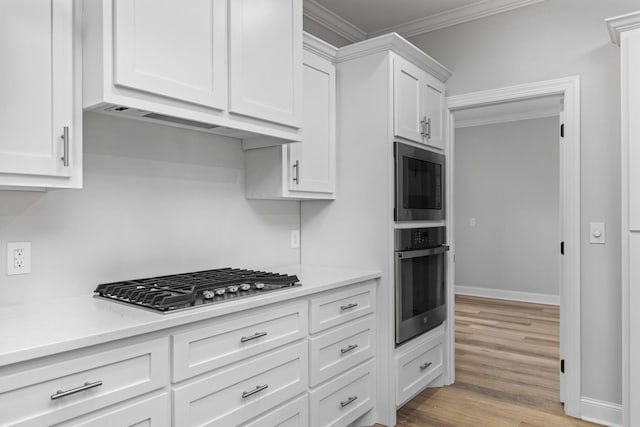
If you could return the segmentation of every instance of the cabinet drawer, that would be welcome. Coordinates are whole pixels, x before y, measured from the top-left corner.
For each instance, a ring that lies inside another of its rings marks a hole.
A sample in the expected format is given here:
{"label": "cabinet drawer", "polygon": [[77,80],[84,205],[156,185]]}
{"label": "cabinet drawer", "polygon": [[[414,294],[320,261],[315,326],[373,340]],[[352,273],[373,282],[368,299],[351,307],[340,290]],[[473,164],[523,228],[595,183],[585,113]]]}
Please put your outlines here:
{"label": "cabinet drawer", "polygon": [[[48,425],[55,424],[162,387],[168,382],[169,353],[167,337],[133,345],[127,346],[33,369],[29,369],[4,377],[0,383],[0,413],[4,422],[9,424],[34,425]],[[58,391],[69,391],[67,395]]]}
{"label": "cabinet drawer", "polygon": [[370,281],[366,284],[351,288],[343,291],[333,292],[327,295],[312,299],[310,305],[310,333],[316,333],[365,315],[371,313],[375,310],[375,282]]}
{"label": "cabinet drawer", "polygon": [[375,355],[375,319],[372,315],[365,318],[350,322],[334,330],[310,339],[310,385],[314,386],[357,365]]}
{"label": "cabinet drawer", "polygon": [[163,394],[128,405],[121,404],[115,409],[107,411],[102,411],[98,414],[91,414],[54,426],[57,427],[101,427],[124,426],[133,426],[140,427],[145,425],[156,427],[170,427],[170,413],[171,409],[168,393]]}
{"label": "cabinet drawer", "polygon": [[311,422],[311,427],[328,426],[346,426],[373,408],[375,400],[375,361],[373,360],[333,380],[314,391],[310,392]]}
{"label": "cabinet drawer", "polygon": [[421,391],[430,383],[443,372],[443,354],[442,335],[440,334],[396,358],[396,366],[397,372],[396,379],[397,383],[396,396],[396,404],[399,406],[403,404],[408,400]]}
{"label": "cabinet drawer", "polygon": [[211,370],[217,369],[239,360],[253,356],[304,337],[307,333],[307,305],[305,301],[292,304],[278,305],[258,310],[253,310],[248,314],[235,315],[211,322],[204,327],[173,335],[173,381],[176,382]]}
{"label": "cabinet drawer", "polygon": [[307,427],[309,423],[308,404],[308,397],[306,394],[283,406],[240,426],[245,427],[262,427],[266,426],[273,427]]}
{"label": "cabinet drawer", "polygon": [[255,357],[231,366],[207,377],[175,389],[173,393],[174,413],[174,426],[224,426],[237,425],[289,400],[305,391],[308,385],[308,366],[307,343],[302,342]]}

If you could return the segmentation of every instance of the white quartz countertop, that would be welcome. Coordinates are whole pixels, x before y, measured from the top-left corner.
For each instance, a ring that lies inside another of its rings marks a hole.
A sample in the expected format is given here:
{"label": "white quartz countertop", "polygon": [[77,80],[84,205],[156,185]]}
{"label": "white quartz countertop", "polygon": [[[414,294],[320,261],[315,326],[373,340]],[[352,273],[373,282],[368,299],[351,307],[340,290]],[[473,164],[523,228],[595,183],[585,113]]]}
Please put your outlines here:
{"label": "white quartz countertop", "polygon": [[89,295],[64,298],[51,301],[0,307],[0,366],[7,365],[53,354],[152,332],[278,302],[292,299],[380,277],[380,271],[301,265],[289,265],[270,269],[277,272],[297,275],[302,286],[242,299],[165,314],[154,312],[128,305],[98,298]]}

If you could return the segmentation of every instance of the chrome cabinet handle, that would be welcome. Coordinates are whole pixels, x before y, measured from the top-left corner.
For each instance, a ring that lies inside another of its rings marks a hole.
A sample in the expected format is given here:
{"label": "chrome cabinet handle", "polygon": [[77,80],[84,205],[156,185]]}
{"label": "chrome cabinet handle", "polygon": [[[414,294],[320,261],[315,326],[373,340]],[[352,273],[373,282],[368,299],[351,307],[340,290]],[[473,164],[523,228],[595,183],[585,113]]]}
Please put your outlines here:
{"label": "chrome cabinet handle", "polygon": [[256,333],[250,336],[243,336],[240,341],[243,343],[249,341],[266,336],[267,334],[267,332],[256,332]]}
{"label": "chrome cabinet handle", "polygon": [[299,184],[299,168],[300,170],[299,160],[296,160],[292,166],[294,170],[294,174],[293,181],[297,184]]}
{"label": "chrome cabinet handle", "polygon": [[344,311],[358,306],[358,304],[356,303],[351,303],[347,305],[345,305],[340,307],[341,311]]}
{"label": "chrome cabinet handle", "polygon": [[63,133],[61,137],[63,141],[63,153],[61,159],[63,162],[63,166],[68,167],[69,165],[69,128],[70,127],[66,126],[63,129]]}
{"label": "chrome cabinet handle", "polygon": [[50,396],[51,400],[55,400],[67,396],[83,391],[91,389],[103,385],[103,381],[97,381],[92,383],[88,382],[85,382],[84,385],[71,389],[65,391],[59,390],[54,394]]}
{"label": "chrome cabinet handle", "polygon": [[429,118],[425,123],[425,135],[427,139],[431,139],[431,118]]}
{"label": "chrome cabinet handle", "polygon": [[346,401],[344,401],[340,402],[341,407],[344,407],[350,404],[355,401],[358,397],[356,396],[351,396],[353,397],[348,397]]}
{"label": "chrome cabinet handle", "polygon": [[424,364],[420,366],[420,370],[424,370],[431,366],[432,364],[432,362],[428,362],[424,363]]}
{"label": "chrome cabinet handle", "polygon": [[340,350],[342,354],[348,353],[349,352],[359,347],[358,346],[357,344],[352,344]]}
{"label": "chrome cabinet handle", "polygon": [[422,120],[420,122],[421,131],[420,133],[423,138],[426,137],[426,131],[425,127],[426,123],[426,116],[424,116]]}
{"label": "chrome cabinet handle", "polygon": [[242,397],[243,399],[251,396],[264,390],[268,388],[268,384],[264,384],[266,385],[260,385],[256,386],[256,388],[250,391],[246,391],[242,393]]}

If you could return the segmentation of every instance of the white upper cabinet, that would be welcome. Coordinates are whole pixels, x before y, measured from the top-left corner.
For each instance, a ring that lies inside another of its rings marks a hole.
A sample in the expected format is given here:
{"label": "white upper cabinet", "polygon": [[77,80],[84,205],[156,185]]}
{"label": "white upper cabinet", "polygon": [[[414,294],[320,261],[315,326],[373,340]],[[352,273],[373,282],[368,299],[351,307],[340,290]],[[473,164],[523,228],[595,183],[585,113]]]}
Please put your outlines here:
{"label": "white upper cabinet", "polygon": [[[335,199],[336,133],[335,127],[336,115],[336,89],[334,57],[337,49],[305,33],[304,38],[305,46],[303,68],[303,121],[304,137],[302,143],[263,147],[257,139],[257,148],[245,143],[246,185],[246,197],[262,199]],[[271,144],[268,139],[264,145]]]}
{"label": "white upper cabinet", "polygon": [[227,104],[227,78],[226,55],[227,34],[226,23],[226,0],[190,0],[188,5],[174,0],[116,0],[114,5],[115,11],[114,27],[115,84],[221,110],[225,109]]}
{"label": "white upper cabinet", "polygon": [[230,112],[258,118],[294,127],[300,127],[301,121],[302,15],[302,2],[298,0],[231,0],[230,8]]}
{"label": "white upper cabinet", "polygon": [[394,130],[395,136],[419,143],[423,143],[440,149],[444,149],[444,83],[410,62],[394,54],[393,60],[394,68],[393,80],[394,84],[393,92]]}
{"label": "white upper cabinet", "polygon": [[4,131],[0,143],[0,187],[78,188],[82,185],[81,152],[82,126],[81,107],[79,101],[79,88],[74,85],[75,79],[80,79],[81,70],[75,60],[77,36],[74,13],[82,4],[71,0],[1,0],[0,5],[0,57],[2,61],[0,68],[0,127]]}
{"label": "white upper cabinet", "polygon": [[301,140],[302,0],[190,0],[187,5],[182,0],[84,0],[84,109],[146,120],[161,121],[166,124],[244,139],[267,136],[276,144]]}

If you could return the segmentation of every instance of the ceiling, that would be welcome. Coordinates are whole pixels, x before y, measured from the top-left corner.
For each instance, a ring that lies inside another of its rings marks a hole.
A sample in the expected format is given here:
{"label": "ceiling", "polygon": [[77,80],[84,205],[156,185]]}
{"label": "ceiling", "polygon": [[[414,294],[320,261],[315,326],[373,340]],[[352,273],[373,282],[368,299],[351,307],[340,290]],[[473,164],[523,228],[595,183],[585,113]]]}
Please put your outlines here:
{"label": "ceiling", "polygon": [[562,108],[562,96],[548,96],[516,101],[507,102],[478,107],[455,111],[454,114],[456,128],[469,127],[501,123],[540,118],[547,117],[558,116]]}
{"label": "ceiling", "polygon": [[352,42],[356,42],[390,32],[396,32],[405,37],[410,37],[449,26],[527,6],[544,1],[545,0],[304,0],[304,13],[306,17],[313,20]]}

